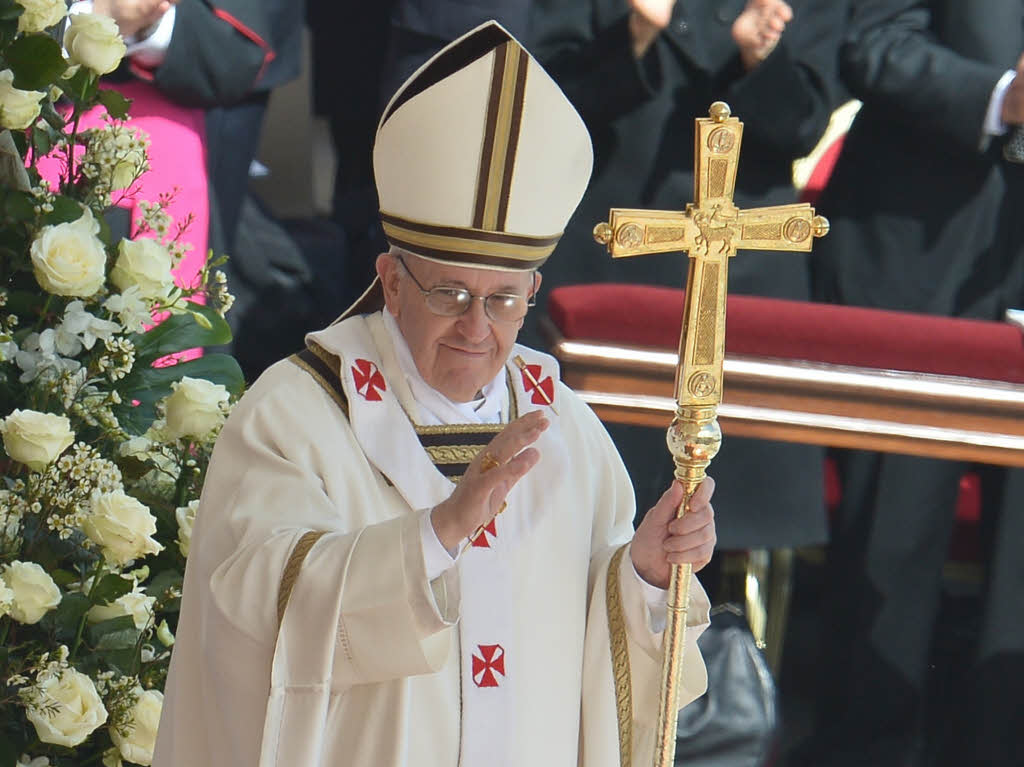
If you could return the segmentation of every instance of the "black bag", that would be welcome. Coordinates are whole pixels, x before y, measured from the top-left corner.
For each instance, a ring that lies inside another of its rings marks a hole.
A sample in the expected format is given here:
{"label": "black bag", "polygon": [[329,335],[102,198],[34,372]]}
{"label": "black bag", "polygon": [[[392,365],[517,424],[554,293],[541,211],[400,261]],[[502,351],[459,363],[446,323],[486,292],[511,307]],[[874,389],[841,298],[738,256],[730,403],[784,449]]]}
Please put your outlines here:
{"label": "black bag", "polygon": [[677,722],[676,764],[687,767],[764,767],[772,762],[779,728],[776,686],[766,659],[758,647],[741,610],[732,603],[712,608],[710,625],[698,641],[708,672],[708,691],[680,711]]}

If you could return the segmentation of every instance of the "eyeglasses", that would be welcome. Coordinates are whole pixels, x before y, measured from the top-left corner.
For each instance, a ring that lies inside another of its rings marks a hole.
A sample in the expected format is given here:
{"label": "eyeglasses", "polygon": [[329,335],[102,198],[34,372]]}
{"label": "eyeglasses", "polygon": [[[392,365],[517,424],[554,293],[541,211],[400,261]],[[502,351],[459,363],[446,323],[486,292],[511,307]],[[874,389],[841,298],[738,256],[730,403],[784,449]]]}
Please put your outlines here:
{"label": "eyeglasses", "polygon": [[474,300],[482,300],[485,313],[491,320],[502,322],[516,322],[524,318],[529,308],[536,305],[535,292],[526,297],[518,294],[497,292],[485,296],[475,295],[466,289],[452,286],[439,286],[426,289],[409,269],[401,256],[395,256],[405,271],[412,279],[423,296],[428,308],[434,313],[441,316],[459,316],[467,312]]}

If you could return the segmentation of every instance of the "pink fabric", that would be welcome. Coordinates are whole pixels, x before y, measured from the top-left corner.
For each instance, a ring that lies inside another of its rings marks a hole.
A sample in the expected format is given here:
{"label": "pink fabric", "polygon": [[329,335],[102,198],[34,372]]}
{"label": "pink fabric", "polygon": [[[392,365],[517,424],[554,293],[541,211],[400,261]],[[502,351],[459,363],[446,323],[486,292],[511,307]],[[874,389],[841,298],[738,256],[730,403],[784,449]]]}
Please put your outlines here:
{"label": "pink fabric", "polygon": [[[182,287],[194,286],[207,252],[210,210],[206,156],[204,110],[175,104],[165,97],[157,87],[141,80],[114,84],[103,83],[102,87],[115,89],[131,100],[129,125],[149,135],[149,169],[132,188],[131,192],[115,191],[112,196],[116,205],[130,212],[134,232],[141,215],[137,208],[140,201],[155,203],[162,194],[173,194],[173,198],[166,208],[174,223],[174,231],[192,215],[192,221],[180,238],[192,247],[174,272],[176,284]],[[64,168],[62,160],[51,155],[38,163],[37,167],[42,176],[54,182]],[[97,108],[84,115],[79,125],[80,130],[103,125],[104,108]],[[179,357],[188,360],[200,355],[198,350],[191,350]]]}
{"label": "pink fabric", "polygon": [[[176,283],[184,287],[193,282],[202,264],[208,245],[209,213],[208,181],[206,168],[204,112],[200,109],[183,107],[170,101],[153,85],[139,81],[111,84],[104,83],[102,87],[116,89],[132,101],[129,111],[131,118],[128,124],[145,132],[150,138],[149,159],[150,169],[134,186],[131,195],[116,191],[113,196],[117,206],[131,211],[133,224],[138,220],[137,207],[140,201],[155,202],[161,194],[175,193],[167,211],[177,225],[183,223],[191,212],[193,221],[182,238],[193,246],[176,271]],[[37,167],[44,177],[55,180],[63,169],[63,162],[52,155],[40,161]],[[104,109],[96,108],[82,117],[79,129],[103,126]]]}

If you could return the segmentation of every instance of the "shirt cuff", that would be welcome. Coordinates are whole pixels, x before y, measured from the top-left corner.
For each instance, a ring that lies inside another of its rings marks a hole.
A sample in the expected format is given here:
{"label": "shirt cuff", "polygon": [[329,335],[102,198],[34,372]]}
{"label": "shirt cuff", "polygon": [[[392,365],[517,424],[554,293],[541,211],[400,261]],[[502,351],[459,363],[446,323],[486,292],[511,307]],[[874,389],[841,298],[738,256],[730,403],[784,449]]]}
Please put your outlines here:
{"label": "shirt cuff", "polygon": [[653,633],[659,633],[665,629],[667,621],[666,611],[667,601],[667,590],[651,585],[642,578],[636,570],[630,558],[630,565],[633,573],[641,587],[642,593],[649,612],[650,624]]}
{"label": "shirt cuff", "polygon": [[170,8],[153,26],[141,31],[140,36],[126,38],[127,54],[134,62],[147,69],[155,69],[163,63],[170,45],[175,22],[176,7],[172,4]]}
{"label": "shirt cuff", "polygon": [[1006,91],[1016,75],[1015,70],[1008,70],[1001,77],[994,87],[986,113],[983,131],[985,136],[996,136],[1006,134],[1007,126],[1002,122],[1001,114]]}
{"label": "shirt cuff", "polygon": [[431,521],[431,509],[426,509],[421,512],[420,529],[420,535],[427,578],[428,582],[435,580],[453,567],[456,561],[455,554],[444,548],[437,536]]}

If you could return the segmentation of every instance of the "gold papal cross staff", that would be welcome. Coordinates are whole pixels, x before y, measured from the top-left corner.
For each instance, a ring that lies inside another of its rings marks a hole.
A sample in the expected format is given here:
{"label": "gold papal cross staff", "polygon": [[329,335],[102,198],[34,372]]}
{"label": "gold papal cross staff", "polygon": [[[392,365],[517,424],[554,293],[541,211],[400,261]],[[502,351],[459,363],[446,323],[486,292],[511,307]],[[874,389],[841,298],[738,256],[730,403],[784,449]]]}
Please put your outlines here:
{"label": "gold papal cross staff", "polygon": [[[724,102],[712,103],[708,117],[695,119],[695,202],[687,205],[685,212],[623,209],[611,209],[609,221],[596,225],[593,236],[617,258],[651,253],[685,251],[690,258],[675,384],[677,408],[666,437],[675,465],[675,478],[683,484],[686,493],[676,515],[685,514],[692,494],[704,478],[707,466],[718,451],[722,440],[716,416],[722,393],[728,261],[740,249],[810,251],[813,238],[826,235],[829,225],[808,203],[741,210],[732,203],[743,127]],[[675,751],[679,672],[682,664],[692,565],[675,565],[672,569],[665,636],[661,696],[654,767],[672,767]],[[620,721],[620,739],[632,736],[622,729],[631,723]]]}

